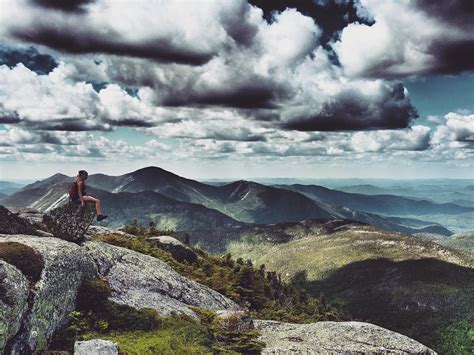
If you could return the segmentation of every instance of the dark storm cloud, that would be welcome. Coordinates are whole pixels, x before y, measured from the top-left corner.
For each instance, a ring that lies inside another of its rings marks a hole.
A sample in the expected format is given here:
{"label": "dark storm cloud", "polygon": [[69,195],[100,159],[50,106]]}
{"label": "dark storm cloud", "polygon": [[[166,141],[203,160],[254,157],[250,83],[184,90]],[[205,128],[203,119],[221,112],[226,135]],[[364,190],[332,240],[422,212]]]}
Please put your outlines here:
{"label": "dark storm cloud", "polygon": [[363,96],[352,90],[348,90],[338,95],[335,99],[324,104],[322,110],[315,114],[310,114],[298,117],[294,117],[288,122],[282,124],[282,128],[303,131],[346,131],[386,129],[398,129],[408,127],[412,120],[418,116],[414,107],[404,93],[404,88],[402,84],[397,84],[391,90],[384,93],[384,96],[375,101]]}
{"label": "dark storm cloud", "polygon": [[170,38],[164,39],[158,39],[143,41],[125,41],[120,34],[111,32],[111,30],[104,34],[91,29],[81,27],[78,20],[77,26],[73,28],[58,27],[53,24],[40,24],[30,27],[19,27],[11,29],[11,35],[19,40],[41,44],[62,51],[75,54],[100,53],[151,59],[159,62],[184,64],[193,65],[201,65],[206,63],[216,54],[207,52],[198,52],[184,46],[175,46]]}
{"label": "dark storm cloud", "polygon": [[166,106],[199,105],[220,106],[240,108],[272,108],[276,107],[275,100],[277,96],[273,87],[269,86],[249,86],[247,87],[238,87],[220,91],[216,91],[212,90],[199,92],[200,91],[191,92],[187,95],[183,92],[181,97],[179,94],[173,94],[163,99],[162,104]]}
{"label": "dark storm cloud", "polygon": [[5,108],[3,103],[0,102],[0,124],[16,124],[20,122],[20,117],[17,111],[11,110]]}
{"label": "dark storm cloud", "polygon": [[85,13],[87,5],[94,2],[96,0],[30,0],[33,4],[50,9],[62,11],[72,13]]}
{"label": "dark storm cloud", "polygon": [[26,128],[35,130],[54,131],[68,131],[72,132],[91,131],[110,131],[111,127],[110,126],[100,122],[87,120],[83,119],[67,118],[62,119],[52,119],[45,121],[34,121],[22,120],[22,126]]}
{"label": "dark storm cloud", "polygon": [[281,12],[288,8],[294,8],[303,14],[312,18],[323,30],[321,41],[324,46],[348,24],[354,22],[371,24],[373,22],[365,16],[361,16],[355,1],[351,0],[327,0],[323,1],[309,0],[249,0],[250,3],[261,8],[264,12],[264,17],[268,22],[272,22],[272,16],[275,11]]}
{"label": "dark storm cloud", "polygon": [[40,75],[46,75],[59,65],[54,58],[46,54],[39,53],[36,48],[32,47],[26,48],[12,48],[0,45],[0,65],[6,65],[11,68],[22,62],[24,66]]}
{"label": "dark storm cloud", "polygon": [[0,124],[16,124],[20,122],[20,118],[17,112],[15,111],[9,111],[4,109],[2,104],[0,102]]}
{"label": "dark storm cloud", "polygon": [[130,127],[149,128],[155,126],[153,123],[139,119],[135,119],[131,118],[127,119],[125,118],[123,119],[114,120],[110,119],[104,120],[105,122],[115,126],[124,127]]}
{"label": "dark storm cloud", "polygon": [[436,41],[430,46],[430,50],[432,53],[436,53],[436,66],[433,71],[434,73],[447,74],[454,74],[466,71],[474,70],[474,39],[466,39],[468,40],[453,41],[451,42],[443,40]]}
{"label": "dark storm cloud", "polygon": [[445,22],[452,24],[459,27],[469,28],[473,29],[474,7],[474,1],[470,0],[451,0],[447,1],[427,0],[414,0],[417,7],[425,12],[432,17],[441,19]]}

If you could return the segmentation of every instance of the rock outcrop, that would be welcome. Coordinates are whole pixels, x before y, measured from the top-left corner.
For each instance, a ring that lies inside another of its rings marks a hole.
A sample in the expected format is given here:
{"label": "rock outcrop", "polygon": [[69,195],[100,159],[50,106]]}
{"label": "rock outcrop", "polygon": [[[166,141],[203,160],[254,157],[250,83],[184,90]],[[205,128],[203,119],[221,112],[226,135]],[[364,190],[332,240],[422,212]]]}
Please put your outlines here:
{"label": "rock outcrop", "polygon": [[8,340],[12,338],[20,329],[24,317],[28,308],[28,282],[24,275],[17,269],[13,266],[0,259],[0,351],[6,347]]}
{"label": "rock outcrop", "polygon": [[36,235],[37,233],[36,229],[33,226],[28,220],[24,219],[13,213],[3,206],[0,205],[0,233],[11,234],[29,234]]}
{"label": "rock outcrop", "polygon": [[433,350],[410,338],[403,335],[369,323],[359,322],[339,322],[325,321],[309,324],[294,324],[272,321],[256,320],[254,322],[256,329],[260,330],[261,334],[260,340],[268,344],[261,354],[315,354],[324,353],[349,355],[362,353],[379,354],[436,354]]}
{"label": "rock outcrop", "polygon": [[125,232],[119,229],[112,228],[96,225],[90,225],[85,235],[88,239],[90,239],[95,235],[105,236],[110,235],[119,235],[125,237],[132,238],[136,238],[136,236]]}
{"label": "rock outcrop", "polygon": [[43,222],[51,233],[57,238],[63,239],[71,242],[80,243],[84,241],[84,236],[88,228],[94,219],[96,212],[93,204],[87,204],[84,209],[79,202],[68,202],[50,211],[43,216]]}
{"label": "rock outcrop", "polygon": [[90,256],[94,258],[101,276],[107,278],[109,284],[113,291],[111,300],[120,304],[124,304],[138,309],[143,308],[153,308],[160,314],[166,316],[173,312],[186,314],[194,316],[194,312],[188,306],[194,306],[215,311],[226,309],[239,309],[238,305],[234,302],[215,291],[203,285],[199,284],[180,275],[167,264],[161,260],[123,248],[96,241],[92,241],[84,244]]}
{"label": "rock outcrop", "polygon": [[83,341],[79,341],[75,342],[74,347],[74,355],[118,355],[118,348],[116,344],[111,341],[99,339],[92,339],[94,340]]}
{"label": "rock outcrop", "polygon": [[[3,242],[15,242],[29,246],[41,255],[45,264],[39,280],[32,291],[31,298],[22,320],[20,330],[14,337],[9,339],[9,346],[13,354],[19,354],[28,353],[35,350],[42,350],[47,349],[48,343],[57,329],[66,323],[68,314],[74,310],[77,291],[84,278],[95,276],[95,267],[91,259],[86,253],[84,249],[75,244],[60,240],[56,238],[42,238],[24,235],[0,235],[0,249]],[[2,288],[15,286],[11,279],[2,284]]]}
{"label": "rock outcrop", "polygon": [[159,244],[161,247],[170,252],[175,259],[180,262],[187,261],[191,263],[195,261],[198,257],[196,253],[189,247],[180,241],[170,236],[162,235],[164,236],[157,236],[148,238],[148,242],[149,241],[154,244]]}

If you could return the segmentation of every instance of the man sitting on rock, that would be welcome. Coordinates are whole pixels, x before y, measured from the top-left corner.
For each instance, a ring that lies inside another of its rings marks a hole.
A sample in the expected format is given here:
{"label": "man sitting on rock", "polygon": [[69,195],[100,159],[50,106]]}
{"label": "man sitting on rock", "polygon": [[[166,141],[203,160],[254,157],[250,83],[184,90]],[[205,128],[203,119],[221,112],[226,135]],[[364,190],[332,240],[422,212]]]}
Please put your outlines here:
{"label": "man sitting on rock", "polygon": [[100,200],[92,196],[87,195],[85,189],[85,181],[88,177],[88,172],[84,170],[80,170],[75,180],[69,189],[69,196],[72,201],[76,201],[80,200],[83,208],[85,207],[87,202],[94,202],[95,204],[97,216],[97,221],[101,221],[107,218],[107,215],[102,215]]}

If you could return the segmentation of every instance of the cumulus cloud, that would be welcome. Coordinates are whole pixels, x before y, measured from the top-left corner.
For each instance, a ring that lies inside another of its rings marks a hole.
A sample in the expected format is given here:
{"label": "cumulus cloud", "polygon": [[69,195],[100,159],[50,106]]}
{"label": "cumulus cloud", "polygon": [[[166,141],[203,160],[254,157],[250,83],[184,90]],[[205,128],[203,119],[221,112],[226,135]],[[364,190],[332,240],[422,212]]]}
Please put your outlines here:
{"label": "cumulus cloud", "polygon": [[140,96],[146,97],[146,89],[138,92],[138,97],[133,97],[116,85],[108,85],[97,93],[91,84],[82,81],[76,82],[69,79],[74,75],[76,67],[62,63],[47,75],[39,75],[20,64],[11,69],[6,66],[0,66],[0,97],[2,101],[0,108],[0,123],[20,123],[24,126],[34,129],[66,131],[109,130],[114,126],[124,126],[147,127],[151,126],[160,119],[160,108],[152,106],[144,102]]}
{"label": "cumulus cloud", "polygon": [[[324,30],[304,11],[299,8],[286,8],[279,12],[272,12],[270,21],[266,21],[260,8],[252,6],[245,1],[192,3],[156,2],[118,3],[104,0],[84,4],[83,11],[65,14],[64,9],[56,9],[54,2],[46,7],[24,4],[27,10],[19,11],[15,5],[0,20],[5,23],[4,35],[17,40],[45,45],[61,51],[63,60],[76,69],[68,73],[68,80],[76,80],[77,85],[93,81],[117,84],[100,91],[99,98],[89,99],[90,109],[99,120],[96,125],[89,123],[86,129],[109,129],[114,126],[152,127],[158,121],[155,117],[173,116],[172,107],[185,107],[202,110],[198,116],[206,116],[211,107],[235,108],[251,121],[260,121],[279,129],[325,131],[405,128],[417,116],[406,91],[400,84],[378,80],[351,79],[346,76],[332,59],[329,49],[321,44]],[[173,55],[181,49],[207,55],[206,60],[180,65],[187,61]],[[118,49],[114,46],[138,46],[144,50],[172,54],[167,60],[128,49]],[[138,100],[125,93],[127,87],[138,88]],[[75,116],[69,115],[69,129],[78,129],[79,123],[71,124]],[[72,50],[90,55],[81,57],[66,54]],[[56,129],[62,125],[58,123],[49,125],[49,129]],[[18,15],[14,23],[10,20],[13,14]],[[167,63],[157,65],[157,58]]]}
{"label": "cumulus cloud", "polygon": [[430,128],[425,126],[417,125],[406,130],[390,131],[356,132],[351,138],[351,148],[357,152],[377,152],[385,150],[403,150],[420,151],[425,150],[429,147],[430,139]]}
{"label": "cumulus cloud", "polygon": [[172,150],[170,146],[155,139],[151,139],[145,142],[141,145],[131,145],[122,140],[114,140],[88,132],[69,132],[66,134],[58,132],[31,131],[16,127],[9,127],[8,129],[0,131],[0,159],[5,159],[9,160],[13,158],[23,160],[37,160],[40,155],[43,161],[59,161],[63,160],[76,161],[84,158],[105,159],[117,159],[128,160],[148,158],[161,155]]}
{"label": "cumulus cloud", "polygon": [[[406,88],[394,78],[433,72],[458,72],[469,68],[470,63],[453,60],[471,39],[471,32],[461,31],[472,26],[462,12],[420,0],[393,2],[367,0],[345,2],[328,0],[263,2],[227,1],[186,2],[156,1],[119,2],[107,0],[75,0],[67,3],[54,0],[18,0],[0,13],[0,36],[9,46],[0,56],[0,120],[9,129],[0,132],[0,155],[11,153],[29,160],[41,153],[48,156],[106,159],[113,156],[138,159],[159,154],[165,156],[221,159],[232,156],[251,158],[318,157],[355,157],[396,155],[400,151],[410,157],[427,156],[436,149],[468,146],[472,138],[472,114],[448,114],[444,119],[428,117],[430,123],[438,125],[430,141],[430,128],[415,124],[417,114]],[[139,146],[92,135],[94,131],[109,131],[125,125],[148,135],[148,140]],[[464,2],[456,0],[453,5],[457,10]],[[173,141],[172,146],[165,144],[162,139]]]}
{"label": "cumulus cloud", "polygon": [[332,45],[346,73],[351,76],[378,77],[403,77],[431,73],[456,73],[474,69],[474,23],[472,19],[474,15],[474,8],[470,0],[441,1],[437,2],[424,0],[388,1],[368,0],[361,0],[361,4],[373,16],[374,24],[370,25],[356,22],[350,24],[343,29],[340,38]]}
{"label": "cumulus cloud", "polygon": [[[42,6],[30,6],[31,2],[24,0],[12,2],[0,19],[4,24],[6,34],[19,40],[41,44],[62,51],[73,53],[102,53],[114,55],[147,58],[162,62],[178,63],[194,65],[204,64],[216,54],[217,49],[233,36],[238,40],[245,37],[241,30],[251,33],[251,27],[241,23],[237,29],[229,13],[238,14],[243,6],[249,6],[243,1],[221,2],[217,1],[193,2],[148,1],[142,0],[131,2],[117,2],[112,0],[92,1],[68,1],[38,0],[32,2]],[[14,21],[10,16],[15,15]]]}
{"label": "cumulus cloud", "polygon": [[445,120],[444,124],[438,126],[432,137],[432,142],[435,144],[450,143],[454,143],[453,146],[460,147],[472,147],[474,140],[474,114],[463,114],[451,112],[444,116]]}

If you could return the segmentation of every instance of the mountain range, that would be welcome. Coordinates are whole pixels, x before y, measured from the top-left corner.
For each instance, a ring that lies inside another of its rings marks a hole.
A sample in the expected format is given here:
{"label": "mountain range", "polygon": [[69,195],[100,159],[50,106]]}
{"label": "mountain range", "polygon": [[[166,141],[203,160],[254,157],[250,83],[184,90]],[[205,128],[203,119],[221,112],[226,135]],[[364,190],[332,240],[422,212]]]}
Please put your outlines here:
{"label": "mountain range", "polygon": [[[420,201],[394,196],[367,196],[359,194],[350,194],[314,185],[293,185],[269,186],[250,181],[241,180],[223,184],[213,185],[182,177],[157,167],[147,167],[124,175],[112,176],[101,174],[90,175],[87,181],[87,192],[100,198],[109,216],[108,225],[116,227],[136,219],[146,226],[152,220],[159,228],[192,231],[196,242],[215,245],[216,233],[238,236],[241,230],[254,225],[295,222],[318,219],[346,219],[374,225],[387,230],[406,233],[435,233],[443,235],[452,235],[450,231],[439,224],[412,219],[394,218],[378,215],[387,213],[400,214],[416,211],[420,207],[426,212],[434,212],[449,208],[452,213],[470,211],[470,208],[451,204],[438,204],[427,201]],[[48,178],[35,182],[8,196],[0,199],[0,203],[8,207],[29,208],[45,211],[56,206],[67,198],[65,194],[73,178],[62,174],[56,174]]]}
{"label": "mountain range", "polygon": [[359,193],[350,193],[315,185],[307,185],[296,184],[292,185],[279,185],[285,188],[299,192],[320,203],[330,203],[334,205],[338,205],[362,211],[392,215],[417,215],[440,214],[457,214],[474,211],[474,207],[467,207],[458,205],[454,203],[435,203],[424,199],[410,198],[386,194],[381,194],[367,195]]}

